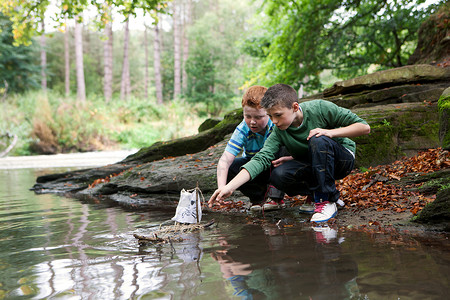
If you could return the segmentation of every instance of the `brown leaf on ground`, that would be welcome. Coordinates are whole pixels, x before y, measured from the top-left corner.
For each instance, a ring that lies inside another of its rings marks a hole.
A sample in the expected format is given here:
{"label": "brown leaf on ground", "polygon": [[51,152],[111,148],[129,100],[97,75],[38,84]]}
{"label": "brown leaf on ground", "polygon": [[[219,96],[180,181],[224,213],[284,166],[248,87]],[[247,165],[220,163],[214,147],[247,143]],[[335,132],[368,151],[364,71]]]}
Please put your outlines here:
{"label": "brown leaf on ground", "polygon": [[434,200],[419,193],[410,191],[396,185],[391,184],[383,178],[390,178],[398,181],[403,177],[413,174],[420,176],[431,172],[435,172],[449,167],[450,158],[449,152],[438,148],[436,149],[430,149],[426,151],[420,152],[415,156],[398,160],[391,164],[372,167],[363,173],[354,172],[345,178],[337,182],[337,187],[341,194],[341,198],[348,206],[360,208],[376,207],[378,211],[383,210],[391,210],[395,212],[401,212],[407,209],[415,214],[422,209],[425,205]]}

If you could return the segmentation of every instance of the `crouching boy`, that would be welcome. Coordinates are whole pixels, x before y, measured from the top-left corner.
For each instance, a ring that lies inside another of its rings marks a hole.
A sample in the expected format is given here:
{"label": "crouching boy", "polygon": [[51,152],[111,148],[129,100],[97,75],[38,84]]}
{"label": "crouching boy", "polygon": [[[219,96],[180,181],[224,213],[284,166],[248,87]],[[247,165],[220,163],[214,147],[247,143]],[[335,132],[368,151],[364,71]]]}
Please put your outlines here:
{"label": "crouching boy", "polygon": [[297,92],[290,85],[276,84],[268,89],[261,101],[261,105],[266,111],[275,126],[264,146],[249,162],[244,165],[238,175],[227,184],[216,190],[209,200],[210,205],[217,200],[222,200],[228,197],[239,187],[270,167],[275,155],[281,146],[285,146],[294,159],[286,162],[272,170],[269,181],[277,188],[282,190],[290,196],[299,195],[311,195],[314,200],[315,207],[311,222],[325,222],[337,214],[336,203],[339,199],[339,192],[336,188],[335,180],[343,178],[349,174],[354,166],[356,145],[350,138],[370,133],[370,127],[365,121],[349,110],[324,100],[314,100],[298,104]]}

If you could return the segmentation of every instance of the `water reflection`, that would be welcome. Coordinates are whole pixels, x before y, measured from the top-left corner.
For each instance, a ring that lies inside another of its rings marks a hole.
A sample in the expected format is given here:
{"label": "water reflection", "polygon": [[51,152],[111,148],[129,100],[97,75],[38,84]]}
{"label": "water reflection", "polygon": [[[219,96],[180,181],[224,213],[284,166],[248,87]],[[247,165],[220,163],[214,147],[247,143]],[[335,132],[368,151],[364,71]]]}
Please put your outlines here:
{"label": "water reflection", "polygon": [[211,214],[204,214],[205,220],[216,219],[216,226],[208,230],[183,234],[183,242],[170,244],[139,246],[132,233],[146,235],[173,216],[175,210],[151,207],[138,210],[116,206],[112,203],[71,199],[50,195],[35,195],[27,189],[33,185],[36,175],[33,170],[0,171],[0,299],[21,298],[47,299],[52,298],[99,299],[284,299],[444,299],[449,292],[450,256],[448,239],[435,240],[391,238],[382,232],[366,233],[337,230],[332,227],[312,227],[307,223],[301,223],[297,214],[285,222],[279,222],[268,214],[265,219]]}
{"label": "water reflection", "polygon": [[212,252],[211,256],[220,264],[223,277],[229,281],[234,290],[234,294],[244,299],[278,299],[286,297],[298,296],[307,299],[348,299],[359,295],[356,280],[358,270],[356,262],[347,255],[343,254],[340,244],[345,240],[337,237],[337,231],[329,227],[319,227],[314,230],[308,226],[301,231],[280,227],[274,224],[265,224],[258,228],[254,225],[247,225],[242,228],[243,232],[251,232],[251,239],[246,233],[234,239],[225,232],[221,233],[218,238],[221,248]]}

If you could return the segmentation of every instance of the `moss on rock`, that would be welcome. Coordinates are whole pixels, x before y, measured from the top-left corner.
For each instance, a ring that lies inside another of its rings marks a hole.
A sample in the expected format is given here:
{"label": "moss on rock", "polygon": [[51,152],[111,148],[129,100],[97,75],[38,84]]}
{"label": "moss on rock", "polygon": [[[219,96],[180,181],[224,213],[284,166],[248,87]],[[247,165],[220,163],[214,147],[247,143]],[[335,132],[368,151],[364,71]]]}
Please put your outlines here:
{"label": "moss on rock", "polygon": [[449,128],[450,120],[450,88],[447,88],[444,92],[440,98],[438,102],[439,116],[439,140],[443,149],[450,150],[450,132]]}
{"label": "moss on rock", "polygon": [[414,222],[426,224],[442,224],[444,231],[450,231],[450,187],[448,187],[439,191],[436,195],[436,200],[425,207],[417,216],[414,220]]}
{"label": "moss on rock", "polygon": [[356,160],[357,167],[366,167],[389,163],[406,155],[410,155],[422,150],[439,146],[438,137],[438,114],[436,105],[425,105],[422,103],[406,104],[392,104],[374,108],[373,107],[367,108],[354,109],[353,111],[368,122],[371,127],[371,131],[370,135],[353,138],[357,145]]}

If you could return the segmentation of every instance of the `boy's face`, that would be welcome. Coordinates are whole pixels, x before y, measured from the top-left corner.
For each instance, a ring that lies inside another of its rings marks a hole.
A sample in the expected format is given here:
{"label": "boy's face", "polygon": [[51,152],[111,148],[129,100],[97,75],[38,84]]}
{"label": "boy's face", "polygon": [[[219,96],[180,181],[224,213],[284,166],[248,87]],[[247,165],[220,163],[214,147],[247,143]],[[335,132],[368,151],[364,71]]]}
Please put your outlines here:
{"label": "boy's face", "polygon": [[269,118],[266,113],[265,109],[259,109],[247,106],[243,106],[243,111],[244,119],[247,125],[253,133],[259,133],[264,134]]}
{"label": "boy's face", "polygon": [[275,105],[271,108],[266,110],[267,114],[275,125],[281,130],[286,130],[290,125],[299,126],[302,122],[298,120],[298,116],[297,112],[299,111],[299,107],[297,102],[294,102],[291,108],[288,108],[279,104]]}

